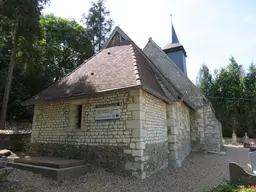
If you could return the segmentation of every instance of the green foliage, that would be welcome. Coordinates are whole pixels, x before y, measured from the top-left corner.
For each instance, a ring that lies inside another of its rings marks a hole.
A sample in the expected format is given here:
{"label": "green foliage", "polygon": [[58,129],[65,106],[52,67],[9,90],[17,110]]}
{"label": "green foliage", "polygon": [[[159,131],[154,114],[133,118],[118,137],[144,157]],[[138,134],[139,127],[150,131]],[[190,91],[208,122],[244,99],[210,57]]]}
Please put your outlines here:
{"label": "green foliage", "polygon": [[256,192],[256,187],[254,186],[244,187],[246,186],[237,186],[226,183],[227,184],[221,184],[214,188],[211,188],[208,186],[203,189],[202,188],[202,192]]}
{"label": "green foliage", "polygon": [[[16,64],[14,72],[8,107],[7,117],[9,121],[31,120],[33,112],[32,107],[25,107],[21,106],[21,103],[49,86],[71,71],[79,65],[86,59],[92,56],[93,52],[91,43],[86,34],[86,29],[75,21],[50,15],[46,15],[40,17],[40,36],[32,42],[29,42],[23,39],[20,39],[16,58]],[[10,52],[12,45],[11,31],[7,32],[4,34],[0,33],[0,37],[5,37],[0,39],[0,46],[3,46],[0,50],[0,102],[3,97],[4,84],[7,74],[9,62]]]}
{"label": "green foliage", "polygon": [[211,95],[211,92],[210,94],[213,84],[212,79],[212,75],[210,74],[209,69],[206,65],[207,64],[203,64],[199,71],[199,74],[197,80],[197,84],[200,89],[204,92],[206,97],[207,97]]}
{"label": "green foliage", "polygon": [[220,184],[222,185],[219,185],[211,191],[215,192],[232,192],[236,191],[237,187],[229,184]]}
{"label": "green foliage", "polygon": [[198,86],[205,94],[209,99],[213,105],[216,111],[216,116],[222,124],[223,130],[223,136],[231,137],[232,130],[236,130],[237,136],[243,136],[244,132],[248,132],[249,136],[254,137],[256,136],[256,93],[256,66],[253,64],[251,64],[247,73],[245,73],[243,67],[237,63],[233,56],[232,58],[231,56],[229,65],[225,68],[221,68],[215,71],[214,77],[209,72],[209,70],[206,65],[202,65],[198,75]]}
{"label": "green foliage", "polygon": [[49,0],[2,0],[0,3],[0,23],[2,30],[8,33],[12,31],[13,33],[15,28],[15,24],[17,24],[17,36],[28,41],[32,41],[36,38],[37,38],[40,33],[39,21],[41,13],[41,11],[43,7]]}
{"label": "green foliage", "polygon": [[3,49],[5,41],[11,41],[7,44],[11,45],[9,49],[10,54],[6,55],[2,55],[10,60],[4,63],[9,63],[8,68],[7,76],[6,77],[4,90],[3,101],[1,106],[1,110],[0,129],[4,129],[5,127],[6,115],[10,93],[13,76],[14,67],[16,62],[16,57],[20,40],[31,44],[39,36],[40,30],[39,24],[39,20],[43,6],[49,0],[0,0],[0,29],[2,34],[0,44]]}
{"label": "green foliage", "polygon": [[113,23],[113,19],[109,18],[110,12],[111,11],[107,10],[105,4],[106,0],[99,0],[96,2],[92,2],[92,6],[89,10],[89,14],[83,14],[82,22],[87,26],[87,33],[92,43],[93,48],[95,52],[99,51],[100,50],[107,39],[109,33],[112,29]]}
{"label": "green foliage", "polygon": [[[52,83],[58,81],[62,77],[71,71],[79,65],[86,59],[92,56],[93,52],[91,44],[86,34],[86,29],[75,21],[73,20],[69,20],[64,18],[56,17],[53,15],[46,15],[40,19],[43,38],[35,44],[29,52],[27,52],[26,58],[31,59],[31,58],[35,59],[35,64],[45,73],[43,81],[48,80],[47,86]],[[41,57],[40,62],[42,62],[38,66],[37,55]],[[34,67],[29,70],[29,72],[33,74]],[[33,56],[33,54],[37,56],[36,57]]]}

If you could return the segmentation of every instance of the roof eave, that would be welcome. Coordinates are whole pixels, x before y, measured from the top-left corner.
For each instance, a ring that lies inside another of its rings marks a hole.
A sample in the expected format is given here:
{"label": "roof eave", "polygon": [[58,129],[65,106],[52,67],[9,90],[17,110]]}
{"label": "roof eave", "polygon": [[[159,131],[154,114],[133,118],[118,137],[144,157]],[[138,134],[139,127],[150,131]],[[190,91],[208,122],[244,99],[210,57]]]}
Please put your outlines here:
{"label": "roof eave", "polygon": [[100,91],[94,92],[90,92],[78,95],[74,95],[66,97],[60,97],[46,100],[42,100],[34,101],[29,102],[29,100],[22,103],[23,106],[26,106],[38,104],[42,104],[50,102],[54,102],[66,100],[71,100],[85,98],[96,95],[103,94],[113,91],[117,91],[136,88],[140,88],[143,86],[139,85],[135,85],[135,86],[126,87],[114,89]]}
{"label": "roof eave", "polygon": [[179,46],[167,48],[166,48],[162,50],[166,53],[178,51],[183,51],[184,54],[187,58],[187,54],[184,47],[181,45],[179,45]]}

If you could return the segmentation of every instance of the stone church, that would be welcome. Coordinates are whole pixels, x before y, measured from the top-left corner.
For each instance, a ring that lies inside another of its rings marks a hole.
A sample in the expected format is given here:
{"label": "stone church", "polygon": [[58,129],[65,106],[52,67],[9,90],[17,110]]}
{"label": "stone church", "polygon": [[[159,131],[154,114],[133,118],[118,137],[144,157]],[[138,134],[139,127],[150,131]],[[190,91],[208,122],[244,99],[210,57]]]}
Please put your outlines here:
{"label": "stone church", "polygon": [[209,101],[187,77],[186,60],[186,51],[179,41],[173,25],[171,42],[162,49],[150,38],[144,48],[140,49],[119,27],[115,28],[101,51],[83,63],[73,71],[54,84],[25,102],[26,105],[34,105],[34,115],[30,150],[36,154],[69,158],[84,159],[88,162],[119,171],[124,171],[133,176],[143,179],[149,176],[156,171],[165,167],[180,167],[185,157],[195,150],[202,149],[212,151],[220,151],[222,147],[222,131],[220,122],[216,119],[213,107]]}

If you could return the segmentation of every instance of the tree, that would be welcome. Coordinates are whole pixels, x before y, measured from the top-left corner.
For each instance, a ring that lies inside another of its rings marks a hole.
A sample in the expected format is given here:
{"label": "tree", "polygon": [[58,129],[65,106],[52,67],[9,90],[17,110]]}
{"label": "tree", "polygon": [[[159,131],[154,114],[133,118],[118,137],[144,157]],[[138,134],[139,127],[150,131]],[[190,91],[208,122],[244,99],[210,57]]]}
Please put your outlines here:
{"label": "tree", "polygon": [[0,129],[5,129],[5,124],[6,114],[9,96],[11,86],[13,70],[15,65],[15,60],[17,52],[18,47],[18,43],[21,38],[26,41],[33,41],[39,34],[39,20],[41,12],[43,6],[48,0],[2,0],[0,3],[0,23],[7,28],[8,24],[12,29],[12,49],[11,53],[10,58],[8,73],[6,81],[5,90],[3,98],[2,108],[1,112]]}
{"label": "tree", "polygon": [[[49,86],[65,75],[73,70],[85,60],[92,56],[93,52],[91,43],[86,34],[86,29],[75,21],[50,15],[40,16],[40,26],[41,36],[31,43],[20,39],[19,43],[19,47],[16,58],[16,65],[13,74],[12,89],[10,93],[7,115],[7,121],[32,121],[33,107],[25,107],[21,105],[21,103]],[[5,41],[3,41],[0,51],[0,101],[3,97],[2,93],[4,89],[2,85],[6,76],[8,68],[8,58],[10,54],[9,50],[12,45],[11,38],[6,38],[12,35],[6,35]],[[2,33],[0,33],[1,38]]]}
{"label": "tree", "polygon": [[246,129],[243,119],[242,113],[243,103],[242,96],[243,98],[243,84],[244,74],[242,66],[237,63],[234,57],[231,56],[229,65],[225,68],[221,68],[217,74],[215,78],[212,93],[212,97],[215,98],[213,104],[216,110],[216,115],[222,123],[223,127],[223,135],[231,135],[233,128],[238,135],[242,135]]}
{"label": "tree", "polygon": [[52,80],[50,83],[56,82],[65,75],[70,72],[78,66],[86,59],[87,59],[93,55],[92,45],[86,33],[87,31],[84,27],[79,24],[74,20],[70,20],[52,15],[47,15],[42,17],[40,21],[44,37],[41,41],[41,46],[43,50],[44,66],[46,66],[46,73],[48,77]]}
{"label": "tree", "polygon": [[210,74],[209,69],[205,63],[204,63],[200,69],[197,77],[197,86],[204,92],[206,97],[209,97],[211,95],[211,91],[213,83],[212,81],[213,81],[212,75]]}
{"label": "tree", "polygon": [[244,99],[245,97],[244,106],[244,113],[243,111],[244,116],[244,120],[246,124],[248,130],[248,134],[251,136],[255,137],[256,135],[256,128],[255,130],[256,124],[256,65],[252,63],[251,63],[249,67],[248,73],[246,75],[244,79]]}
{"label": "tree", "polygon": [[109,33],[112,29],[113,23],[113,19],[109,18],[110,12],[111,11],[107,10],[105,4],[106,0],[99,0],[96,2],[92,2],[92,6],[89,10],[89,14],[83,14],[82,22],[86,25],[87,29],[87,33],[92,43],[93,48],[95,52],[99,51],[101,49],[107,38]]}
{"label": "tree", "polygon": [[248,74],[245,74],[242,66],[237,63],[234,57],[231,57],[229,65],[225,68],[220,68],[219,70],[215,70],[214,76],[211,81],[211,74],[209,74],[207,69],[203,65],[200,70],[198,80],[199,87],[208,97],[214,107],[216,112],[216,116],[222,124],[223,132],[223,136],[229,136],[232,134],[232,130],[235,129],[237,134],[240,136],[244,136],[244,132],[248,132],[249,136],[256,136],[256,130],[252,127],[255,127],[256,122],[255,121],[256,117],[254,112],[256,108],[255,105],[256,91],[256,68],[254,64],[251,64]]}

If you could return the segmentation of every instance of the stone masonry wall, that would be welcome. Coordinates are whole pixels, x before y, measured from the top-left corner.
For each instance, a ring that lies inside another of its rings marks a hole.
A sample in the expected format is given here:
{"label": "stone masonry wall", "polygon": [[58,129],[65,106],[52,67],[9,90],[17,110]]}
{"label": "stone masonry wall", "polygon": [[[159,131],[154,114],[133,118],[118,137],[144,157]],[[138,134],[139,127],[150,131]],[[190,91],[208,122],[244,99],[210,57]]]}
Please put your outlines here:
{"label": "stone masonry wall", "polygon": [[143,97],[145,100],[142,107],[142,110],[145,114],[145,118],[143,126],[147,131],[147,137],[145,151],[145,155],[147,155],[148,159],[145,163],[145,171],[147,174],[147,176],[164,167],[168,167],[168,152],[167,133],[166,110],[166,103],[155,97],[150,94],[143,92]]}
{"label": "stone masonry wall", "polygon": [[[136,118],[136,114],[133,114],[133,110],[138,110],[139,102],[138,98],[135,97],[140,90],[132,90],[130,91],[126,91],[114,92],[102,95],[94,96],[87,98],[78,100],[74,100],[36,105],[35,108],[32,132],[31,152],[39,152],[44,155],[51,155],[72,158],[83,158],[90,162],[108,167],[114,165],[118,165],[119,168],[123,170],[126,162],[132,158],[133,160],[131,153],[127,153],[127,149],[130,145],[132,137],[132,129],[129,128],[131,119]],[[113,104],[118,103],[121,107],[121,111],[120,120],[95,122],[94,118],[95,110],[96,105],[107,104]],[[73,105],[82,104],[82,119],[81,128],[76,128],[70,125],[72,121]],[[136,126],[139,128],[139,124]]]}
{"label": "stone masonry wall", "polygon": [[[124,170],[136,177],[143,179],[167,164],[168,147],[167,142],[166,115],[166,104],[157,98],[139,89],[134,90],[115,92],[110,93],[78,100],[74,100],[36,105],[35,108],[32,133],[31,151],[41,154],[72,158],[84,159],[88,162],[95,163],[101,166],[120,170]],[[121,111],[120,120],[96,122],[94,118],[96,105],[107,104],[114,104],[117,103],[121,106]],[[82,105],[82,121],[80,129],[74,127],[73,119],[74,105]]]}
{"label": "stone masonry wall", "polygon": [[181,163],[187,155],[191,152],[190,125],[190,116],[189,109],[184,103],[180,102],[175,102],[167,106],[167,114],[168,118],[167,120],[168,132],[168,136],[169,158],[169,166],[172,167],[181,167]]}
{"label": "stone masonry wall", "polygon": [[167,141],[167,137],[166,112],[166,103],[148,93],[144,91],[143,94],[144,101],[145,101],[142,106],[142,111],[143,111],[145,115],[145,119],[143,123],[143,127],[147,130],[147,136],[146,143],[159,143]]}
{"label": "stone masonry wall", "polygon": [[222,130],[221,123],[217,120],[213,110],[210,105],[211,104],[206,104],[201,108],[197,109],[197,111],[192,111],[190,112],[191,118],[191,136],[192,148],[195,150],[202,149],[214,151],[219,151],[222,149],[223,145],[222,134]]}
{"label": "stone masonry wall", "polygon": [[[127,170],[131,170],[133,175],[139,178],[143,179],[147,177],[157,170],[161,169],[163,167],[167,166],[168,160],[168,148],[167,139],[166,116],[166,103],[144,91],[140,91],[138,95],[139,104],[137,113],[134,110],[133,114],[137,116],[136,121],[134,117],[130,123],[130,127],[133,128],[133,137],[135,137],[131,139],[130,149],[134,157],[134,161],[127,162],[125,168]],[[141,128],[137,129],[136,125],[140,124]]]}
{"label": "stone masonry wall", "polygon": [[223,145],[222,130],[221,123],[217,120],[215,115],[210,105],[206,105],[203,109],[204,113],[204,123],[205,131],[204,135],[205,145],[205,149],[212,151],[219,151],[221,150]]}
{"label": "stone masonry wall", "polygon": [[[132,119],[132,112],[127,109],[129,104],[133,103],[133,98],[129,96],[129,92],[119,92],[121,93],[107,94],[102,96],[94,97],[82,100],[70,101],[36,105],[32,136],[32,140],[41,143],[55,143],[72,144],[76,145],[81,144],[99,145],[122,146],[127,145],[130,141],[131,131],[126,129],[126,120]],[[112,121],[96,122],[94,119],[95,110],[96,105],[105,104],[111,104],[113,103],[119,103],[121,107],[121,113],[120,120]],[[75,129],[69,125],[71,108],[73,104],[82,104],[83,110],[82,124],[80,129]]]}
{"label": "stone masonry wall", "polygon": [[204,144],[204,117],[203,108],[201,108],[194,111],[195,110],[190,110],[191,129],[191,146],[192,150],[196,150],[195,151],[203,148]]}

